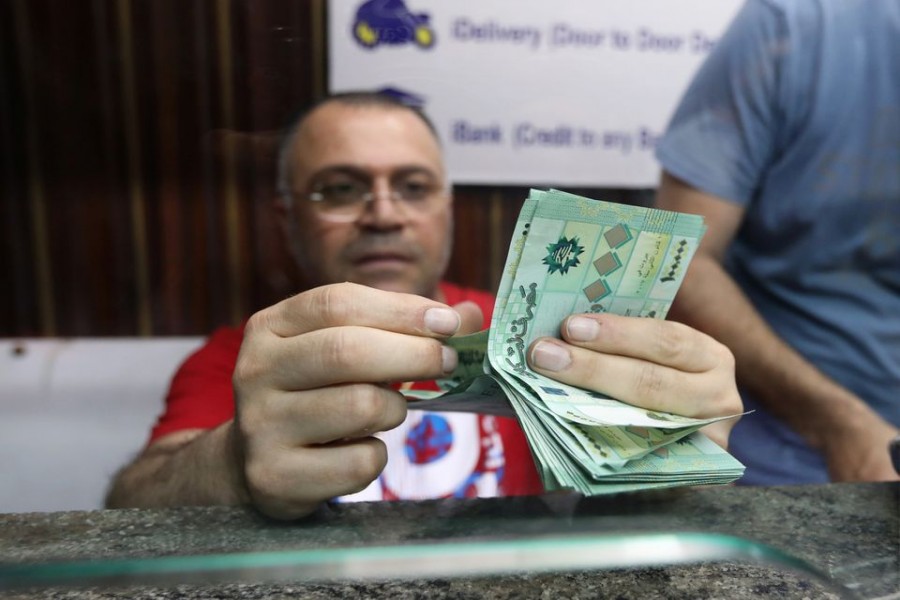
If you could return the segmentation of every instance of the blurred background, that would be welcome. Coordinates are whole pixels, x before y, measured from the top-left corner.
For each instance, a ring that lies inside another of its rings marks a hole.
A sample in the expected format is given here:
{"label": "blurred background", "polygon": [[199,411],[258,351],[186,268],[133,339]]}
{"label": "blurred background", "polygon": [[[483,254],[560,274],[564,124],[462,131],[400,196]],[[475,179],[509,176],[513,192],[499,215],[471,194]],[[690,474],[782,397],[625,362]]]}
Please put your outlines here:
{"label": "blurred background", "polygon": [[[77,1],[7,0],[0,4],[0,243],[0,337],[203,335],[219,324],[234,324],[254,311],[296,291],[292,270],[271,217],[276,133],[297,110],[326,93],[326,0]],[[457,241],[448,279],[488,290],[495,289],[518,211],[528,191],[526,186],[461,186],[456,190]],[[647,202],[647,190],[568,188],[614,201]]]}

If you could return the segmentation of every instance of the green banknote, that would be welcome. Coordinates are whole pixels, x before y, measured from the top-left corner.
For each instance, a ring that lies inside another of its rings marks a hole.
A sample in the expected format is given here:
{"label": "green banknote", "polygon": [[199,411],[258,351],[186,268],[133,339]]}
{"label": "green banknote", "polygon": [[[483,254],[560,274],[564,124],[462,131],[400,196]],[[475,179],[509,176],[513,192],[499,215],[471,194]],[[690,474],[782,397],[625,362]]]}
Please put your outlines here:
{"label": "green banknote", "polygon": [[569,488],[588,494],[612,493],[646,488],[731,482],[743,475],[743,465],[696,430],[719,419],[696,419],[638,408],[597,392],[565,385],[530,370],[525,352],[534,338],[558,335],[560,322],[571,314],[601,312],[664,319],[706,227],[700,216],[597,201],[555,190],[532,190],[520,213],[503,273],[489,330],[449,340],[460,356],[459,368],[441,384],[442,392],[409,393],[414,407],[432,410],[452,410],[517,416],[526,436],[546,489]]}

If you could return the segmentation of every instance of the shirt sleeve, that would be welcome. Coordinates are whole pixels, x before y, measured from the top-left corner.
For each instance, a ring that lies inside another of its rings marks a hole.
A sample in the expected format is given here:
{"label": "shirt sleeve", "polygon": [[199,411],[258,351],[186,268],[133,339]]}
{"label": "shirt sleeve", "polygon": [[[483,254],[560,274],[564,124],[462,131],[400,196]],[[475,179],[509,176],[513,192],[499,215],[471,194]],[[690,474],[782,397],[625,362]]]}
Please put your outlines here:
{"label": "shirt sleeve", "polygon": [[151,433],[150,442],[170,433],[188,429],[211,429],[234,417],[234,406],[232,377],[243,335],[242,329],[220,328],[214,332],[203,346],[184,361],[173,378],[166,399],[164,412],[159,418]]}
{"label": "shirt sleeve", "polygon": [[779,87],[782,74],[782,63],[787,52],[787,29],[784,16],[773,4],[760,0],[749,0],[738,13],[716,47],[701,66],[681,100],[657,149],[656,156],[667,172],[700,190],[745,205],[751,200],[761,175],[776,151],[779,122]]}

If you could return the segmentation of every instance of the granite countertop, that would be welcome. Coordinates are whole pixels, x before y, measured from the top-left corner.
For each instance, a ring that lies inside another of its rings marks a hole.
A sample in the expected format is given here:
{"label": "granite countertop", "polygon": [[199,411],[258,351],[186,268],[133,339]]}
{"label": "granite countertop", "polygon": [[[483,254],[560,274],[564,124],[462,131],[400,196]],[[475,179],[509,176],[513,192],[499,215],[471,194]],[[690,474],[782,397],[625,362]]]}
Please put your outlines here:
{"label": "granite countertop", "polygon": [[110,586],[3,589],[3,575],[0,569],[0,598],[392,598],[731,598],[900,598],[900,484],[885,483],[761,488],[731,487],[690,488],[590,498],[567,494],[498,499],[327,505],[308,519],[290,523],[273,522],[248,508],[196,507],[160,510],[130,510],[0,515],[0,563],[7,566],[32,563],[282,551],[321,548],[374,547],[504,541],[514,543],[549,535],[599,539],[618,534],[643,535],[682,532],[725,534],[760,543],[806,562],[830,579],[771,563],[733,560],[598,570],[574,568],[552,573],[532,570],[504,574],[452,577],[289,580],[275,580],[252,573],[235,574],[231,581],[187,581],[184,577],[164,583],[126,583]]}

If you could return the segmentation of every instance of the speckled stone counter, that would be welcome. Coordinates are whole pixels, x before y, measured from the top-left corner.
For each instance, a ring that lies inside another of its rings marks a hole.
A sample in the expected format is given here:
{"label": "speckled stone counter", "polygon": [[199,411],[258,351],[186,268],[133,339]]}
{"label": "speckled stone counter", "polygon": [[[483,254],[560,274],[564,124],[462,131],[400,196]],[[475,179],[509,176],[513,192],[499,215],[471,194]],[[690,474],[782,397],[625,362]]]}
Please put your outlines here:
{"label": "speckled stone counter", "polygon": [[290,523],[273,522],[246,508],[193,508],[0,515],[0,564],[8,567],[27,563],[241,553],[328,548],[405,546],[421,544],[527,540],[550,534],[581,537],[683,532],[726,534],[764,544],[803,561],[829,577],[829,582],[803,571],[765,562],[725,560],[698,563],[603,570],[567,569],[556,572],[528,571],[491,575],[415,578],[353,579],[300,581],[255,579],[253,572],[228,581],[140,584],[0,590],[0,598],[446,598],[730,598],[900,598],[900,483],[761,488],[727,487],[683,489],[593,498],[559,494],[523,498],[362,504],[327,506],[308,519]]}

